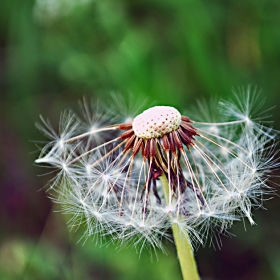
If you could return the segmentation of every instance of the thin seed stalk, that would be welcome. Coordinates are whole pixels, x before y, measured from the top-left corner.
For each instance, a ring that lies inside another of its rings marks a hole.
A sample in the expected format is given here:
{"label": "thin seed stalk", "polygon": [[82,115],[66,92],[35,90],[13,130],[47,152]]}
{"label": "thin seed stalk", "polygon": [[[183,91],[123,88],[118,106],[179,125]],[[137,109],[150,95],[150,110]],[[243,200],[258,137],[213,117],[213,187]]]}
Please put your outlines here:
{"label": "thin seed stalk", "polygon": [[[172,223],[172,231],[174,240],[181,269],[182,275],[184,280],[198,280],[200,279],[198,273],[196,264],[189,238],[187,232],[181,233],[178,224],[174,223]],[[165,199],[168,204],[169,202],[169,190],[170,192],[168,181],[165,175],[163,174],[160,178],[163,188]]]}

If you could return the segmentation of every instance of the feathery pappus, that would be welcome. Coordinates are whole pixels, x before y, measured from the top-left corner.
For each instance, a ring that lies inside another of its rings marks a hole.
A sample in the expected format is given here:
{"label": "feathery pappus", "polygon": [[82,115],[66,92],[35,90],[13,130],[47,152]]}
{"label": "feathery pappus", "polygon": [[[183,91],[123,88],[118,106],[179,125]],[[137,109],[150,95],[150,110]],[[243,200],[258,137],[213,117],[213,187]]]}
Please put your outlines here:
{"label": "feathery pappus", "polygon": [[[256,95],[248,89],[235,96],[235,101],[222,101],[210,108],[201,102],[193,115],[181,114],[178,109],[170,106],[154,106],[122,122],[114,123],[115,118],[108,112],[93,112],[86,102],[82,103],[84,117],[80,118],[71,111],[62,112],[58,134],[44,118],[38,127],[50,140],[42,149],[36,163],[48,165],[58,170],[55,177],[49,184],[49,189],[54,191],[53,200],[62,204],[62,211],[72,214],[70,225],[77,226],[86,223],[85,236],[111,236],[112,240],[119,240],[121,244],[130,243],[141,250],[147,245],[154,249],[159,246],[163,251],[162,238],[170,238],[170,229],[173,223],[178,225],[182,234],[190,234],[191,245],[205,244],[208,236],[226,232],[236,220],[248,219],[250,223],[254,224],[252,208],[262,206],[265,194],[273,194],[274,190],[270,186],[271,171],[278,167],[275,149],[275,138],[278,132],[264,125],[265,115],[259,114],[261,103]],[[167,180],[169,189],[168,194],[164,193],[161,177]]]}

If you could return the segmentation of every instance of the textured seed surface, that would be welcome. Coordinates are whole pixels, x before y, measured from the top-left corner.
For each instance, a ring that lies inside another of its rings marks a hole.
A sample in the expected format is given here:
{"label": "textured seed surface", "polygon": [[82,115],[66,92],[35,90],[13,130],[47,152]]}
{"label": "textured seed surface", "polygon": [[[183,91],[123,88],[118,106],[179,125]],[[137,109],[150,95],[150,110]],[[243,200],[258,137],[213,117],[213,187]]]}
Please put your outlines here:
{"label": "textured seed surface", "polygon": [[172,107],[168,106],[156,106],[146,110],[135,118],[133,122],[133,129],[135,133],[138,137],[147,139],[154,138],[158,138],[163,136],[163,135],[175,130],[180,126],[181,122],[181,115],[178,110]]}

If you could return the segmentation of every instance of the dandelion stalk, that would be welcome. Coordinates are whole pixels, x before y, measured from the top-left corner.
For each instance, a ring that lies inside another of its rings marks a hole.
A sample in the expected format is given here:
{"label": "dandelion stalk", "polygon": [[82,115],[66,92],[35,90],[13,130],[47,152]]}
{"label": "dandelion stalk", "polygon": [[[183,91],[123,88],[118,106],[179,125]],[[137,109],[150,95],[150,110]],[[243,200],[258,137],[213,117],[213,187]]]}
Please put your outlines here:
{"label": "dandelion stalk", "polygon": [[[187,232],[181,233],[178,224],[174,223],[172,225],[172,231],[175,244],[179,261],[183,278],[185,280],[191,279],[193,280],[197,280],[200,278],[199,277],[195,260],[193,253],[193,252]],[[168,204],[169,192],[169,186],[168,181],[165,175],[162,175],[160,178],[162,185],[166,201]]]}

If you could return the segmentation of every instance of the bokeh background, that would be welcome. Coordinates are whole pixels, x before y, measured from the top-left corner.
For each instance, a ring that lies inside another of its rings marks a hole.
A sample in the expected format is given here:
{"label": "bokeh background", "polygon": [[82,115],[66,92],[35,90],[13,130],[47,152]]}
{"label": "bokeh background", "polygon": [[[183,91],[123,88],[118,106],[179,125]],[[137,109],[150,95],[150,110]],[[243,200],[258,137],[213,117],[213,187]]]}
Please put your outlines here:
{"label": "bokeh background", "polygon": [[[203,98],[209,101],[214,97],[230,98],[232,87],[257,85],[262,99],[266,99],[265,108],[276,107],[271,110],[275,128],[280,129],[280,0],[274,0],[210,0],[60,0],[1,0],[0,7],[0,213],[0,279],[23,279],[27,280],[64,279],[121,279],[180,280],[181,276],[172,244],[166,243],[169,255],[160,253],[151,261],[149,253],[143,252],[140,258],[132,248],[117,250],[111,245],[101,247],[90,240],[78,242],[82,234],[82,228],[75,232],[69,232],[66,225],[67,217],[56,212],[60,206],[52,205],[43,188],[50,176],[39,176],[46,171],[32,164],[38,155],[35,142],[44,139],[34,125],[41,114],[57,125],[60,112],[67,108],[78,110],[77,101],[85,97],[94,101],[101,100],[110,103],[111,96],[117,93],[123,96],[125,102],[148,99],[148,103],[172,105],[185,112],[199,99]],[[221,237],[223,245],[222,249],[210,247],[199,248],[196,254],[200,274],[204,280],[249,280],[280,279],[280,227],[279,223],[280,205],[279,197],[266,201],[264,206],[268,211],[255,211],[256,226],[239,223],[232,229],[233,237]]]}

